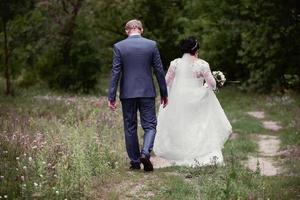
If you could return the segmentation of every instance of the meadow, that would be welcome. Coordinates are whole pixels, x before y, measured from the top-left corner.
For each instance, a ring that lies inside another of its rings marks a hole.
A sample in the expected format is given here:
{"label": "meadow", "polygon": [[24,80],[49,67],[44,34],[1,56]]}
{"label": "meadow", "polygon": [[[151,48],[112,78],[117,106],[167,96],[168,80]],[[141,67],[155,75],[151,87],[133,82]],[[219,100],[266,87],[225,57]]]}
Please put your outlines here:
{"label": "meadow", "polygon": [[[122,119],[120,104],[116,112],[112,112],[107,108],[106,96],[88,95],[77,95],[68,93],[55,92],[37,87],[29,89],[16,91],[16,97],[0,96],[0,199],[123,199],[223,199],[300,199],[300,160],[299,156],[300,136],[300,95],[289,92],[269,95],[243,92],[236,87],[225,87],[217,93],[219,100],[232,124],[235,137],[228,140],[223,151],[226,165],[222,166],[198,167],[193,168],[183,167],[171,167],[156,169],[153,173],[135,172],[128,170],[129,162],[125,151]],[[281,142],[280,151],[287,153],[274,157],[282,167],[281,173],[275,176],[261,176],[259,162],[256,171],[251,171],[243,165],[249,155],[256,156],[258,152],[258,146],[252,138],[254,134],[266,134],[279,136]],[[279,121],[283,128],[276,132],[264,129],[260,121],[248,115],[247,112],[254,110],[264,111],[269,119]],[[141,126],[138,133],[142,135]]]}

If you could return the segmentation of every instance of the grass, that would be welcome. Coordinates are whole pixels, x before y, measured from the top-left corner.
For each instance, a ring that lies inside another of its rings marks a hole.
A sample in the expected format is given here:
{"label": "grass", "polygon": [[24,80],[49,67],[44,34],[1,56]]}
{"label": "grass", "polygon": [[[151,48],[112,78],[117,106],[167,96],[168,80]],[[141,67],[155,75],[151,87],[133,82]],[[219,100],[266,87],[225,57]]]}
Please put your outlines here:
{"label": "grass", "polygon": [[299,158],[295,159],[292,153],[288,158],[280,160],[286,171],[282,175],[273,177],[261,177],[258,172],[252,172],[248,170],[241,164],[250,154],[255,155],[257,150],[257,145],[251,138],[253,134],[275,134],[263,129],[261,122],[247,115],[247,111],[258,110],[265,111],[268,119],[280,121],[284,128],[276,133],[282,140],[282,150],[299,147],[300,143],[299,130],[299,121],[300,95],[290,93],[283,95],[263,95],[244,93],[233,87],[229,87],[221,90],[217,95],[233,127],[234,132],[238,134],[237,139],[228,141],[225,145],[224,154],[226,165],[222,167],[215,166],[190,168],[174,167],[156,170],[150,174],[127,171],[128,159],[125,152],[122,119],[120,104],[116,113],[108,110],[105,97],[65,94],[38,88],[16,91],[17,96],[13,97],[0,96],[0,197],[12,199],[179,199],[297,199],[299,195]]}

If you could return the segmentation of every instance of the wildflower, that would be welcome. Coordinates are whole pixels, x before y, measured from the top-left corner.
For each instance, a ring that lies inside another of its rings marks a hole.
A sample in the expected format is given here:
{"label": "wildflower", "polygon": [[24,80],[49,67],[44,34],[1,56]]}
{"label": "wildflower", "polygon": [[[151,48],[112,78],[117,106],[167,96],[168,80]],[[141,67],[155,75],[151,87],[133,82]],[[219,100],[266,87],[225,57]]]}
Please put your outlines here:
{"label": "wildflower", "polygon": [[26,187],[26,184],[23,184],[23,187]]}
{"label": "wildflower", "polygon": [[44,161],[41,163],[45,165],[47,163]]}
{"label": "wildflower", "polygon": [[16,171],[19,171],[18,167],[17,169],[16,167]]}
{"label": "wildflower", "polygon": [[7,154],[9,152],[7,151],[3,151],[4,154]]}
{"label": "wildflower", "polygon": [[28,168],[25,166],[23,166],[23,169],[26,170]]}
{"label": "wildflower", "polygon": [[8,195],[4,195],[4,198],[7,199],[8,197]]}
{"label": "wildflower", "polygon": [[33,157],[30,157],[28,159],[30,163],[33,159],[31,158]]}
{"label": "wildflower", "polygon": [[55,173],[54,176],[56,179],[58,177]]}
{"label": "wildflower", "polygon": [[24,176],[21,176],[21,180],[24,181],[25,180]]}
{"label": "wildflower", "polygon": [[42,178],[43,178],[43,175],[42,174],[38,175]]}
{"label": "wildflower", "polygon": [[0,179],[4,179],[4,175],[3,177],[1,174]]}
{"label": "wildflower", "polygon": [[59,192],[57,189],[55,192],[58,196]]}
{"label": "wildflower", "polygon": [[16,160],[19,160],[19,157],[16,157]]}
{"label": "wildflower", "polygon": [[27,154],[26,153],[23,154],[26,158]]}
{"label": "wildflower", "polygon": [[38,183],[34,182],[34,186],[37,187],[38,185]]}
{"label": "wildflower", "polygon": [[0,196],[0,199],[2,199],[2,196]]}

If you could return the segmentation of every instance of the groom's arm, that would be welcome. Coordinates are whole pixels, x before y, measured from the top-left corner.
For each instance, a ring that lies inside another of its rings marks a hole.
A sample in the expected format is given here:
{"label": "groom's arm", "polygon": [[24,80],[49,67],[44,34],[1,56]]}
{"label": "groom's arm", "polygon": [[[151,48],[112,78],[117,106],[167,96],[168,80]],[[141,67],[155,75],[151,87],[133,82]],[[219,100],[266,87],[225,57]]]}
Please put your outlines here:
{"label": "groom's arm", "polygon": [[157,79],[159,85],[161,98],[167,98],[168,96],[167,86],[165,78],[165,71],[164,73],[162,62],[160,56],[159,51],[157,47],[156,42],[155,45],[152,60],[152,65],[154,69],[154,73]]}
{"label": "groom's arm", "polygon": [[108,99],[111,102],[115,102],[116,100],[116,94],[118,86],[118,84],[121,74],[122,64],[121,55],[119,49],[114,44],[113,51],[113,58],[111,75],[111,79],[109,88]]}

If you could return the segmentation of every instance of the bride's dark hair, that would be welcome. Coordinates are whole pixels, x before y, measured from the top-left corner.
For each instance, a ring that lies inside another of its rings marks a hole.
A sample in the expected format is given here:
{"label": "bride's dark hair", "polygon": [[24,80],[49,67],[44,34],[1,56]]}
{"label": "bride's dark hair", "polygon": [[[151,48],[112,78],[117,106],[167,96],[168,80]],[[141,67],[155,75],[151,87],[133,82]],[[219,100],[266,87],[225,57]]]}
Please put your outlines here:
{"label": "bride's dark hair", "polygon": [[192,55],[195,55],[197,51],[199,48],[199,44],[196,38],[197,37],[191,36],[185,39],[181,40],[179,45],[181,49],[182,53],[188,53]]}

